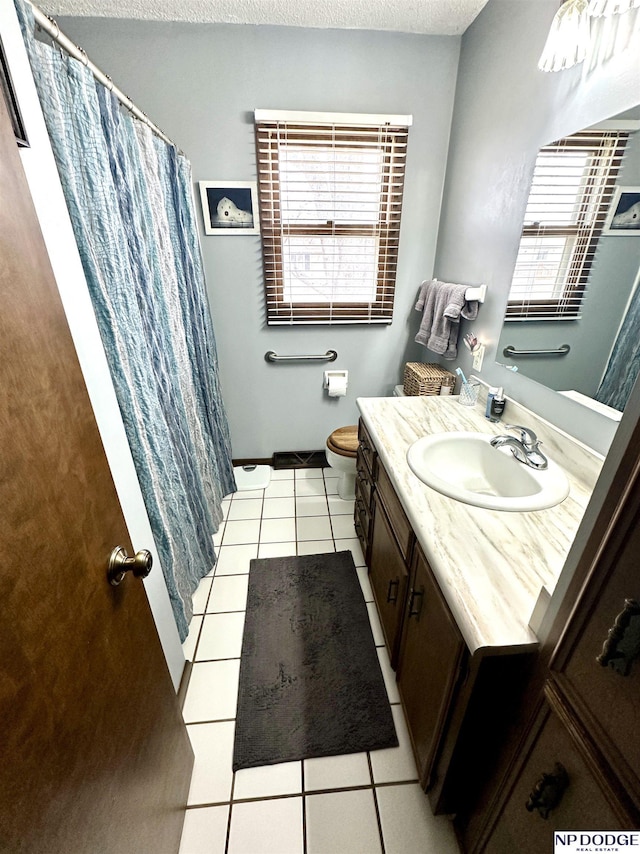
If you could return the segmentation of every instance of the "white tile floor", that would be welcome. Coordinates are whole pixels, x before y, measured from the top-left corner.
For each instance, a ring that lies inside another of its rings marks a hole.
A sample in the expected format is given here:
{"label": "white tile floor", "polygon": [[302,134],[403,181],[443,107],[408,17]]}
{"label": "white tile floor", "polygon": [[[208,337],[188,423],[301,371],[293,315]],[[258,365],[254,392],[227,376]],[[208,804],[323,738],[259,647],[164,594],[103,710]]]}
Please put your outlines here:
{"label": "white tile floor", "polygon": [[[179,854],[452,854],[459,851],[450,822],[444,817],[433,817],[426,797],[420,788],[393,672],[389,663],[360,545],[353,527],[353,503],[339,499],[332,469],[273,470],[271,484],[264,490],[238,492],[224,501],[225,521],[215,539],[219,558],[214,572],[202,581],[194,597],[194,615],[184,647],[187,658],[194,662],[183,712],[196,757]],[[239,668],[250,558],[347,550],[352,550],[368,609],[400,743],[398,748],[296,762],[232,772],[231,768]]]}

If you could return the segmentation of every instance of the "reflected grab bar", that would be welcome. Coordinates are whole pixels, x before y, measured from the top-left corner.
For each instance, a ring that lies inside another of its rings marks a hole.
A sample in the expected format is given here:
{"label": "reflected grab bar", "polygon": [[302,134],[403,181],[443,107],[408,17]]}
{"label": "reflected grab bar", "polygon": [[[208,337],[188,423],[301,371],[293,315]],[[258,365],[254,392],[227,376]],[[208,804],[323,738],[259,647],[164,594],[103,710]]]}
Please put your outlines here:
{"label": "reflected grab bar", "polygon": [[292,355],[282,356],[278,355],[273,351],[268,351],[265,355],[265,360],[269,362],[281,362],[304,361],[326,361],[331,362],[336,360],[338,355],[337,351],[333,350],[328,350],[326,354],[312,355]]}
{"label": "reflected grab bar", "polygon": [[570,351],[570,345],[564,344],[556,349],[542,349],[520,350],[510,345],[504,348],[503,353],[504,356],[510,358],[517,358],[523,356],[562,356],[567,355]]}

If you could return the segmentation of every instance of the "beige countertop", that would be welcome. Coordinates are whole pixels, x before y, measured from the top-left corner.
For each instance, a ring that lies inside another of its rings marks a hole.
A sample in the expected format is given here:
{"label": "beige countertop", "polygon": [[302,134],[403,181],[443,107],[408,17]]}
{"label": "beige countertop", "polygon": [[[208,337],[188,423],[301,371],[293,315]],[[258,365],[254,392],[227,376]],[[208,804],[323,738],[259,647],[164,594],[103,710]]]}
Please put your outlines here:
{"label": "beige countertop", "polygon": [[491,424],[484,416],[483,406],[468,407],[460,405],[457,397],[422,396],[398,398],[360,398],[357,402],[364,422],[448,604],[471,653],[522,652],[537,645],[537,637],[527,625],[542,586],[552,592],[588,502],[603,459],[521,408],[510,409],[509,420],[533,428],[544,441],[544,453],[565,470],[570,482],[570,494],[563,502],[548,510],[520,513],[486,510],[451,499],[426,486],[411,472],[405,458],[409,446],[424,435],[448,431],[473,431],[491,434],[506,433],[504,423]]}

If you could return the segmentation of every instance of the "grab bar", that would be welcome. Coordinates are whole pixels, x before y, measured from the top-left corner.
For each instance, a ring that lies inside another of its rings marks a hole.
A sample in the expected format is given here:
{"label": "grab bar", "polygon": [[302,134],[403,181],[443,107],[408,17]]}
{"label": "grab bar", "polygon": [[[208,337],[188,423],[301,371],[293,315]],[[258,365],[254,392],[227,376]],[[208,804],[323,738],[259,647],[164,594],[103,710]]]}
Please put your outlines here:
{"label": "grab bar", "polygon": [[278,355],[273,351],[268,351],[265,355],[266,361],[271,362],[313,361],[326,361],[331,362],[336,360],[338,355],[337,351],[333,350],[328,350],[326,354],[310,355],[288,355],[284,356]]}
{"label": "grab bar", "polygon": [[545,356],[549,355],[558,356],[564,356],[570,352],[570,345],[564,344],[556,349],[543,349],[519,350],[511,345],[509,345],[503,349],[503,355],[508,358],[517,358],[523,356]]}

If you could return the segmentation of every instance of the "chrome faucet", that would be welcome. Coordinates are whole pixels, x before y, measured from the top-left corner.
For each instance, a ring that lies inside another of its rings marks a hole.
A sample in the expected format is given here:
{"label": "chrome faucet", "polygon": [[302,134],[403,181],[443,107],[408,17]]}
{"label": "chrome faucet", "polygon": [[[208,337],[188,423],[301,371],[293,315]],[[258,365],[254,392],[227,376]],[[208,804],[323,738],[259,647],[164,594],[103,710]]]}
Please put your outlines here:
{"label": "chrome faucet", "polygon": [[509,447],[517,460],[531,467],[541,470],[546,469],[548,464],[548,460],[539,450],[541,442],[539,442],[535,433],[531,430],[522,426],[516,425],[504,425],[508,428],[520,432],[520,439],[510,435],[498,435],[491,439],[490,444],[494,447]]}

